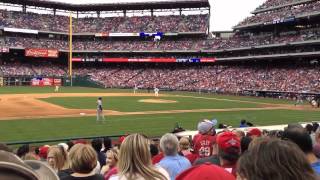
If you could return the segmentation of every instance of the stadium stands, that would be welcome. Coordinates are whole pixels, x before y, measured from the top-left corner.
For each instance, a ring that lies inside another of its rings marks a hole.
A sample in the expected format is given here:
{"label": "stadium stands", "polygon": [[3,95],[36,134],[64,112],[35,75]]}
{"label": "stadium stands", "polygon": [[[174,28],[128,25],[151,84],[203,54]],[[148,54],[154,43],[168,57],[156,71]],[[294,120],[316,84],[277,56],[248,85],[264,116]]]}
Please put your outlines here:
{"label": "stadium stands", "polygon": [[[89,77],[93,81],[100,83],[106,88],[131,88],[148,89],[156,87],[162,89],[188,91],[207,91],[216,93],[239,94],[252,90],[254,96],[259,91],[270,91],[290,93],[320,93],[320,76],[319,55],[310,54],[319,52],[320,27],[317,20],[312,21],[310,16],[306,21],[298,21],[283,27],[281,23],[287,19],[299,17],[311,13],[317,14],[320,9],[320,1],[296,0],[268,0],[256,9],[255,15],[244,20],[237,25],[249,27],[235,31],[227,38],[218,36],[209,37],[206,33],[209,26],[208,15],[131,16],[132,17],[73,18],[74,39],[73,43],[74,57],[81,59],[79,62],[74,62],[73,75]],[[153,162],[160,162],[155,166],[151,164],[150,144],[155,145],[157,153],[160,149],[158,144],[147,139],[145,135],[135,134],[121,137],[121,142],[102,151],[102,139],[96,139],[90,142],[81,140],[56,145],[31,148],[26,144],[15,152],[20,158],[13,156],[8,147],[0,143],[0,179],[14,179],[12,173],[3,178],[3,167],[8,168],[6,161],[15,165],[17,171],[23,170],[36,179],[46,174],[26,165],[29,159],[47,161],[53,170],[53,174],[63,180],[76,179],[80,175],[90,179],[158,179],[192,179],[222,179],[226,180],[243,179],[302,179],[315,180],[320,173],[319,150],[319,124],[308,124],[306,128],[296,124],[273,131],[254,128],[246,120],[242,120],[241,129],[225,128],[217,130],[213,121],[205,120],[198,123],[198,132],[192,141],[189,137],[184,138],[189,142],[185,154],[178,147],[178,139],[172,134],[165,134],[160,142],[162,153],[153,154]],[[56,32],[43,32],[30,35],[30,31],[16,32],[1,30],[1,47],[0,76],[6,78],[13,77],[13,81],[19,80],[19,77],[39,78],[46,77],[63,77],[67,76],[68,30],[68,17],[64,16],[0,10],[0,26],[6,28],[17,28]],[[168,57],[186,59],[188,63],[131,63],[106,63],[101,60],[106,57],[137,58]],[[167,32],[172,33],[158,40],[136,36],[112,37],[96,37],[95,33],[113,33]],[[47,56],[40,58],[42,50],[57,49],[59,56],[54,58]],[[28,48],[40,50],[34,57],[24,57]],[[253,57],[263,55],[276,56],[257,62]],[[216,64],[202,63],[199,58],[213,58]],[[240,57],[249,57],[244,62],[234,61]],[[200,158],[194,150],[207,155]],[[94,62],[82,62],[82,59],[93,59]],[[285,55],[290,53],[300,54],[299,56]],[[200,164],[189,167],[194,161]],[[249,28],[256,23],[261,26]],[[183,167],[177,161],[187,164]],[[131,168],[138,172],[126,171]],[[280,25],[273,28],[273,24]],[[197,60],[191,62],[192,57]],[[175,50],[179,52],[168,52]]]}
{"label": "stadium stands", "polygon": [[275,11],[270,11],[259,13],[253,16],[247,18],[243,21],[238,24],[237,26],[247,25],[256,23],[267,24],[278,23],[285,20],[293,17],[297,17],[308,14],[312,13],[316,13],[319,11],[320,7],[320,2],[318,1],[312,1],[294,6],[289,6],[274,10]]}
{"label": "stadium stands", "polygon": [[[153,17],[149,16],[117,17],[93,18],[86,18],[74,19],[73,27],[75,33],[81,33],[116,32],[120,32],[124,33],[129,32],[142,32],[140,31],[149,32],[157,31],[166,32],[205,32],[208,26],[208,15],[199,15],[177,16],[172,15],[170,16],[159,16]],[[0,13],[0,26],[11,28],[17,28],[38,30],[45,31],[64,32],[68,32],[69,18],[65,16],[41,14],[17,12],[1,10]]]}

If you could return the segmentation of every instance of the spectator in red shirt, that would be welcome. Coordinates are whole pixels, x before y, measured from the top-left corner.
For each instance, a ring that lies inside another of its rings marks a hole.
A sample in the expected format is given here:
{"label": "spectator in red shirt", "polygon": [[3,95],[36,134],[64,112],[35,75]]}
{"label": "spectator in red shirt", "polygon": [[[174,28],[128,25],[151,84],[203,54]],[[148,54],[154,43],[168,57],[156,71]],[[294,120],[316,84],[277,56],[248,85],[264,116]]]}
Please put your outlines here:
{"label": "spectator in red shirt", "polygon": [[229,172],[236,176],[236,164],[238,159],[240,155],[240,140],[236,134],[232,132],[228,131],[220,134],[217,137],[218,155],[220,162],[221,167],[222,167]]}
{"label": "spectator in red shirt", "polygon": [[211,121],[207,120],[203,120],[198,124],[198,128],[199,134],[196,135],[193,140],[194,146],[194,153],[198,155],[200,158],[212,156],[213,150],[212,148],[215,143],[216,139],[214,126],[216,125]]}

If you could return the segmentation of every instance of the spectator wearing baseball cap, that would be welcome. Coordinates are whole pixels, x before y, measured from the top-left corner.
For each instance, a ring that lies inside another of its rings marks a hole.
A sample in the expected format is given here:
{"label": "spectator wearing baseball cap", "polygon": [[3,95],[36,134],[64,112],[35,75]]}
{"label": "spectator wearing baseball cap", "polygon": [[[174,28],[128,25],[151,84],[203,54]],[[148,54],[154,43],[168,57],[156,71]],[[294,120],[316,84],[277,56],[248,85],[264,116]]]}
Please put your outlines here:
{"label": "spectator wearing baseball cap", "polygon": [[279,139],[273,138],[261,138],[257,144],[253,146],[245,153],[239,158],[237,166],[237,180],[254,180],[258,179],[269,180],[314,180],[318,179],[317,175],[312,169],[306,157],[296,144],[292,142],[288,141],[284,141]]}
{"label": "spectator wearing baseball cap", "polygon": [[214,127],[217,123],[216,119],[215,121],[206,120],[206,119],[198,123],[198,128],[199,134],[195,135],[195,136],[193,139],[194,148],[194,153],[198,155],[199,158],[207,157],[211,156],[213,152],[212,148],[213,146],[216,142],[215,129]]}
{"label": "spectator wearing baseball cap", "polygon": [[192,166],[188,159],[184,157],[179,155],[178,152],[179,143],[178,139],[174,134],[168,133],[164,135],[163,135],[160,140],[160,147],[163,153],[164,153],[164,158],[157,164],[166,170],[169,174],[171,180],[174,180],[178,174]]}
{"label": "spectator wearing baseball cap", "polygon": [[188,169],[177,176],[176,180],[235,180],[235,177],[233,176],[228,172],[219,166],[208,163],[205,163],[201,165],[194,166]]}
{"label": "spectator wearing baseball cap", "polygon": [[46,161],[48,153],[48,151],[50,147],[49,145],[45,145],[39,148],[39,157],[42,159],[40,160]]}
{"label": "spectator wearing baseball cap", "polygon": [[220,162],[221,167],[225,168],[227,171],[231,173],[235,176],[236,174],[235,167],[240,154],[240,140],[236,134],[232,132],[228,131],[227,131],[218,135],[217,137],[218,155]]}
{"label": "spectator wearing baseball cap", "polygon": [[250,129],[247,133],[247,137],[248,136],[252,138],[261,137],[262,135],[261,129],[260,131],[258,128],[254,128]]}

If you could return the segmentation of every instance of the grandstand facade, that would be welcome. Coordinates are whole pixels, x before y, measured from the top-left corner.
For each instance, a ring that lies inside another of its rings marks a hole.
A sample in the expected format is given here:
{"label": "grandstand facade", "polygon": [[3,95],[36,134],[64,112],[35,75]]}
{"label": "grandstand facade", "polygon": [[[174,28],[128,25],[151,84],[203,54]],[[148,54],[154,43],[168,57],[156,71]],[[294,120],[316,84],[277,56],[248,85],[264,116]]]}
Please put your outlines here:
{"label": "grandstand facade", "polygon": [[[272,95],[302,93],[314,95],[320,92],[319,49],[319,29],[320,1],[314,0],[276,0],[268,1],[252,12],[253,16],[247,18],[234,27],[234,32],[230,33],[217,32],[209,33],[210,26],[209,21],[211,9],[208,0],[192,0],[169,2],[129,3],[94,5],[75,5],[43,1],[25,0],[21,1],[9,0],[0,0],[4,5],[17,7],[21,11],[0,10],[1,44],[1,73],[4,80],[3,85],[17,85],[15,78],[19,76],[18,81],[22,85],[27,85],[34,77],[62,77],[67,75],[68,54],[69,50],[68,37],[69,17],[62,13],[73,12],[73,58],[75,75],[87,75],[94,81],[101,83],[106,87],[131,88],[135,86],[142,88],[152,88],[156,86],[163,89],[195,91],[201,90],[225,93],[236,93],[265,95],[272,91]],[[42,9],[52,12],[44,14],[32,13],[29,9]]]}

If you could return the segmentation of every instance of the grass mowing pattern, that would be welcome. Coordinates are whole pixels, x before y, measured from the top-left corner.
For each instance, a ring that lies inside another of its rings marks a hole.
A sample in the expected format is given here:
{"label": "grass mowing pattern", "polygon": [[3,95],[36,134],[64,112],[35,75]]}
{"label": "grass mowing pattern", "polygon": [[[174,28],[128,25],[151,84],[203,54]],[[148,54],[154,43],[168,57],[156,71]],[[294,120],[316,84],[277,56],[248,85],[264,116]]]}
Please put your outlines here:
{"label": "grass mowing pattern", "polygon": [[[257,105],[248,103],[237,102],[221,101],[213,99],[200,99],[189,97],[158,97],[161,99],[177,101],[177,103],[167,103],[163,104],[138,102],[139,100],[144,99],[158,99],[153,97],[103,97],[103,105],[104,109],[106,109],[124,112],[148,111],[165,110],[177,110],[200,109],[215,109],[238,108],[250,108],[257,107]],[[93,97],[51,97],[53,98],[40,99],[47,102],[59,105],[67,108],[80,109],[96,109],[96,104],[97,98]]]}
{"label": "grass mowing pattern", "polygon": [[[7,142],[14,141],[40,140],[81,136],[110,135],[138,132],[144,133],[151,136],[159,136],[171,130],[177,121],[183,128],[194,130],[198,121],[204,118],[217,118],[220,123],[228,124],[237,127],[241,119],[243,118],[257,125],[263,125],[282,124],[305,121],[320,121],[320,111],[305,111],[283,110],[262,110],[260,111],[219,112],[201,113],[162,114],[154,115],[111,116],[107,118],[107,124],[95,124],[95,117],[67,118],[36,119],[34,120],[20,120],[0,121],[0,141]],[[264,98],[230,96],[202,94],[185,92],[167,92],[165,93],[192,96],[197,96],[215,98],[242,100],[248,101],[274,103],[284,103],[293,104],[292,101]],[[0,87],[0,94],[38,93],[53,93],[53,87]],[[71,87],[62,87],[60,92],[65,93],[70,93],[121,92],[132,92],[132,90],[114,89],[104,89]],[[112,99],[107,98],[105,103],[107,108],[112,104]],[[94,98],[90,105],[90,109],[95,108],[96,99]],[[131,111],[126,108],[127,104],[123,105],[119,104],[120,107],[125,106],[124,110]],[[247,106],[247,103],[240,104]],[[143,107],[145,112],[146,107]],[[218,101],[221,103],[225,101]],[[227,102],[232,104],[234,102]]]}
{"label": "grass mowing pattern", "polygon": [[193,113],[171,114],[147,115],[117,116],[113,116],[107,117],[107,122],[104,124],[97,124],[94,117],[68,118],[39,119],[35,120],[20,120],[0,121],[0,125],[2,129],[0,133],[0,140],[5,142],[14,141],[39,140],[69,137],[114,135],[137,132],[144,133],[150,136],[159,136],[172,130],[176,122],[186,129],[194,130],[198,121],[205,118],[211,119],[213,118],[217,118],[219,122],[237,127],[241,119],[244,118],[257,125],[283,124],[295,122],[308,121],[315,121],[320,119],[320,113],[318,112],[283,110],[266,110],[264,111],[251,111],[229,112],[205,113]]}

